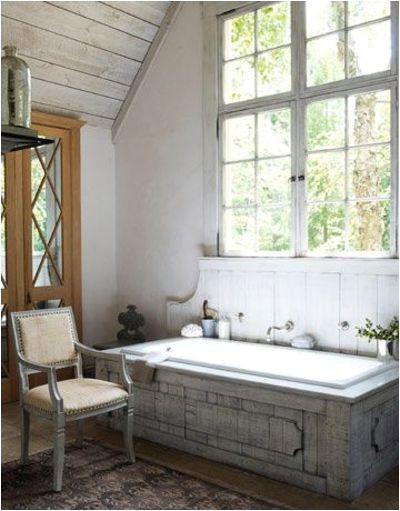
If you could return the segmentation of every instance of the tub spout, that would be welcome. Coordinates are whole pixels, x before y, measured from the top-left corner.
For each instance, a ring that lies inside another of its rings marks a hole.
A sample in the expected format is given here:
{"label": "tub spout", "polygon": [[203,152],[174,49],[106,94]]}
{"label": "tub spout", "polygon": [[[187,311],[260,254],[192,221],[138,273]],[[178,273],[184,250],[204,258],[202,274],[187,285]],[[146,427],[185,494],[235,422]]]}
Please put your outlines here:
{"label": "tub spout", "polygon": [[278,326],[270,326],[267,331],[266,338],[266,342],[269,343],[273,344],[274,342],[272,339],[271,334],[272,330],[282,330],[284,329],[288,331],[292,331],[294,328],[294,324],[292,321],[288,320],[284,325],[280,327]]}

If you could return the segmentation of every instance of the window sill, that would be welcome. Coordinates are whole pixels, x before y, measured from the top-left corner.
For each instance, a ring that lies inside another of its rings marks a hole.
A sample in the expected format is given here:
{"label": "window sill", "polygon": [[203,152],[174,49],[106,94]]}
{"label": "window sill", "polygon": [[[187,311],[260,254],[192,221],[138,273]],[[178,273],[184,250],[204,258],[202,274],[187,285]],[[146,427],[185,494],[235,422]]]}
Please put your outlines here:
{"label": "window sill", "polygon": [[200,270],[259,271],[272,271],[319,273],[344,273],[394,275],[398,275],[399,271],[399,260],[396,258],[338,258],[296,257],[218,257],[200,257]]}

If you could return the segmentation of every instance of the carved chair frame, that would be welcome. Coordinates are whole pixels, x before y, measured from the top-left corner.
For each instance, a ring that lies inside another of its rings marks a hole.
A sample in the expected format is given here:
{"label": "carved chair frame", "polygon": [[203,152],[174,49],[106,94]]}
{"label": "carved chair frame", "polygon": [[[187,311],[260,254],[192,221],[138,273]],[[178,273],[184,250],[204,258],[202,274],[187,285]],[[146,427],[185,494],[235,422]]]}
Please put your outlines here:
{"label": "carved chair frame", "polygon": [[[54,309],[34,310],[10,313],[13,338],[16,352],[19,379],[21,424],[21,463],[26,464],[29,453],[29,438],[30,414],[35,414],[54,423],[54,462],[53,487],[54,491],[61,491],[64,460],[65,440],[65,422],[77,421],[77,445],[81,446],[83,433],[82,423],[84,419],[122,408],[125,413],[124,442],[129,461],[134,462],[135,458],[133,443],[133,382],[129,375],[127,364],[126,355],[122,354],[102,352],[85,346],[79,342],[73,311],[70,306]],[[125,400],[114,404],[79,413],[67,415],[64,410],[64,402],[57,385],[57,369],[73,367],[75,378],[82,378],[82,354],[95,358],[119,363],[122,385],[128,394]],[[26,359],[21,350],[22,339],[19,323],[20,318],[54,315],[61,313],[68,314],[71,325],[76,356],[75,360],[60,363],[44,364],[31,361]],[[52,409],[50,413],[30,406],[24,403],[24,396],[29,390],[29,373],[47,372],[50,398],[52,403]]]}

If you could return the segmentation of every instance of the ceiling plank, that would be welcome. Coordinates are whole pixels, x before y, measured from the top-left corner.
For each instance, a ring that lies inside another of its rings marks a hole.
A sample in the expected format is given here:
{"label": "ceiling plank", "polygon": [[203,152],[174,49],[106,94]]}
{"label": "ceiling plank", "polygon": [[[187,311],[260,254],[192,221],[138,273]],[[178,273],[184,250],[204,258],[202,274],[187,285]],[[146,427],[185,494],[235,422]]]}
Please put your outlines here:
{"label": "ceiling plank", "polygon": [[161,2],[125,1],[107,1],[103,3],[131,15],[159,26],[163,20],[164,16],[172,2]]}
{"label": "ceiling plank", "polygon": [[112,132],[113,140],[115,140],[120,130],[129,109],[132,104],[137,93],[140,88],[164,41],[184,2],[171,2],[170,6],[165,16],[154,40],[147,54],[145,59],[138,72],[135,78],[116,118],[112,128]]}
{"label": "ceiling plank", "polygon": [[51,113],[55,114],[60,115],[74,119],[79,119],[85,121],[89,124],[95,126],[107,128],[111,127],[113,121],[111,120],[83,113],[55,107],[49,107],[46,103],[32,102],[32,109],[36,111],[43,112]]}
{"label": "ceiling plank", "polygon": [[29,24],[89,45],[129,58],[137,60],[141,62],[148,50],[150,43],[101,24],[95,21],[87,19],[79,15],[41,1],[37,2],[28,1],[24,2],[6,1],[2,3],[2,14],[12,19],[24,22]]}
{"label": "ceiling plank", "polygon": [[37,80],[38,79],[32,78],[32,101],[46,103],[50,106],[54,106],[87,113],[92,115],[96,115],[112,119],[115,118],[122,103],[121,101],[103,97],[92,93],[80,91],[56,84]]}
{"label": "ceiling plank", "polygon": [[147,22],[117,10],[103,3],[94,1],[61,1],[52,1],[48,3],[65,9],[113,28],[134,36],[142,38],[150,42],[153,40],[157,31],[157,27]]}
{"label": "ceiling plank", "polygon": [[119,84],[99,77],[94,76],[46,62],[41,61],[30,57],[24,57],[24,59],[30,67],[32,77],[35,78],[80,90],[94,93],[120,100],[124,100],[129,88],[128,86]]}
{"label": "ceiling plank", "polygon": [[22,57],[28,56],[56,64],[60,64],[65,67],[115,81],[129,86],[141,65],[135,61],[84,44],[11,19],[2,16],[2,45],[13,45],[17,47]]}

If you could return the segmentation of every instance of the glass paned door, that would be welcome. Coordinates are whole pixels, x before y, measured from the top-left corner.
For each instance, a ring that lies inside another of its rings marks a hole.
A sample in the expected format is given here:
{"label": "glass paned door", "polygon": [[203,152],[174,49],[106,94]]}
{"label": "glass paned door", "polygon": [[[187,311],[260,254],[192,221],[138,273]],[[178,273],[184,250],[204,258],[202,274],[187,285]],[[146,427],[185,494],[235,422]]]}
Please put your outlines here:
{"label": "glass paned door", "polygon": [[27,151],[24,158],[29,159],[30,173],[26,183],[25,202],[26,211],[25,216],[25,225],[27,241],[25,245],[27,302],[27,307],[36,309],[60,307],[71,303],[71,288],[69,278],[70,273],[69,266],[70,257],[63,240],[69,240],[70,220],[68,211],[70,183],[70,178],[67,168],[69,164],[68,158],[69,134],[68,130],[56,129],[47,130],[41,127],[40,134],[52,139],[54,143]]}

